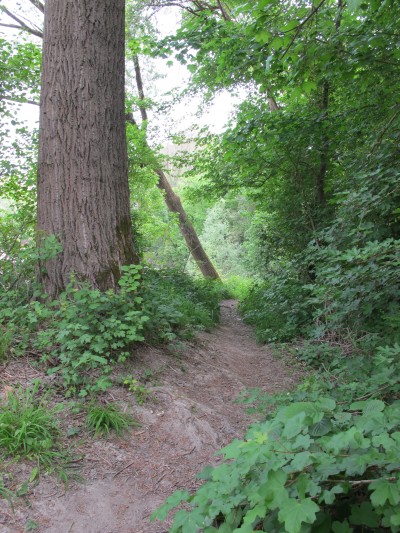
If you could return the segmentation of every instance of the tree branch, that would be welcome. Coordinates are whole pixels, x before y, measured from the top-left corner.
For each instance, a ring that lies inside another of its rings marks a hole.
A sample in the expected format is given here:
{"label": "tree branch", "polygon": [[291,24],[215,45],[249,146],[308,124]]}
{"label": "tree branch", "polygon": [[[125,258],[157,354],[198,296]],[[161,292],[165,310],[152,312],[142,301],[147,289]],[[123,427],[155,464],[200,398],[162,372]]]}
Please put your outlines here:
{"label": "tree branch", "polygon": [[310,12],[304,20],[295,28],[296,30],[294,35],[291,41],[285,50],[280,59],[283,59],[291,47],[298,36],[302,28],[319,10],[325,2],[327,0],[321,0],[321,2],[316,6],[312,8]]}
{"label": "tree branch", "polygon": [[0,23],[0,26],[3,27],[11,28],[15,29],[24,30],[24,31],[26,30],[19,25],[9,24],[4,23]]}
{"label": "tree branch", "polygon": [[148,121],[147,111],[143,104],[144,98],[144,92],[143,83],[138,55],[135,55],[133,59],[135,71],[136,82],[138,91],[138,95],[140,100],[139,107],[142,119],[142,121]]}
{"label": "tree branch", "polygon": [[390,128],[392,124],[400,113],[400,105],[394,106],[398,108],[395,112],[391,117],[386,125],[381,131],[378,136],[371,149],[370,154],[371,155],[380,144],[385,134]]}
{"label": "tree branch", "polygon": [[40,11],[44,14],[44,4],[39,0],[28,0]]}
{"label": "tree branch", "polygon": [[226,8],[222,3],[221,0],[217,0],[217,5],[213,5],[206,3],[201,2],[197,0],[192,0],[194,7],[190,6],[190,1],[187,5],[186,3],[172,0],[157,0],[155,1],[150,1],[147,5],[151,7],[161,8],[164,7],[178,7],[186,11],[195,16],[199,16],[204,10],[209,10],[212,12],[220,12],[224,20],[228,21],[232,20]]}
{"label": "tree branch", "polygon": [[3,96],[1,96],[0,99],[0,101],[4,100],[9,101],[14,103],[25,104],[29,104],[33,105],[40,106],[40,103],[38,101],[27,99],[21,99]]}
{"label": "tree branch", "polygon": [[29,26],[21,19],[15,15],[6,8],[4,6],[0,6],[0,10],[7,14],[8,16],[17,22],[20,26],[14,26],[18,29],[26,31],[40,38],[43,38],[43,33]]}

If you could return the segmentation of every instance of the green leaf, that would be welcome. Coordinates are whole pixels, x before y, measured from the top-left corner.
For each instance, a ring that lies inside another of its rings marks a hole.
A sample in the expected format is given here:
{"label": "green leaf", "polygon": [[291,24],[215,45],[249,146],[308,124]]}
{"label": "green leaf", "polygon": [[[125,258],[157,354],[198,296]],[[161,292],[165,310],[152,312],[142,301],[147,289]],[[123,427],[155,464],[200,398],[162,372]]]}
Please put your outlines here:
{"label": "green leaf", "polygon": [[374,510],[370,502],[365,501],[358,505],[352,505],[351,510],[350,523],[357,525],[364,525],[369,527],[374,528],[378,527],[380,523],[379,517]]}
{"label": "green leaf", "polygon": [[327,490],[323,491],[320,501],[324,501],[326,504],[331,505],[335,500],[335,495],[344,493],[344,488],[340,485],[336,485],[329,490]]}
{"label": "green leaf", "polygon": [[161,521],[165,520],[170,510],[171,510],[177,506],[183,501],[188,501],[190,497],[189,491],[177,491],[168,497],[164,504],[154,511],[150,517],[151,522],[157,519],[161,520]]}
{"label": "green leaf", "polygon": [[307,451],[303,451],[296,454],[294,458],[291,462],[290,465],[294,472],[295,471],[301,471],[307,466],[313,463],[313,459],[311,453]]}
{"label": "green leaf", "polygon": [[314,437],[319,437],[325,435],[330,432],[333,426],[331,421],[327,418],[323,418],[322,420],[316,423],[312,426],[309,429],[309,434]]}
{"label": "green leaf", "polygon": [[315,411],[314,403],[310,402],[297,402],[293,404],[283,408],[279,410],[276,416],[276,420],[280,420],[285,422],[299,414],[304,413],[308,414],[309,413]]}
{"label": "green leaf", "polygon": [[367,401],[361,401],[355,402],[350,405],[350,410],[358,411],[361,410],[365,414],[370,415],[374,413],[382,412],[385,407],[385,403],[380,400],[371,400]]}
{"label": "green leaf", "polygon": [[38,467],[34,467],[32,470],[32,471],[29,478],[29,482],[31,483],[37,478],[39,474],[39,470]]}
{"label": "green leaf", "polygon": [[400,510],[398,511],[393,513],[390,517],[390,521],[391,525],[396,526],[400,526]]}
{"label": "green leaf", "polygon": [[319,397],[315,404],[318,409],[320,409],[325,412],[329,412],[333,411],[336,407],[336,401],[331,398],[325,397],[321,397],[320,399]]}
{"label": "green leaf", "polygon": [[271,37],[271,33],[269,31],[265,30],[260,30],[262,31],[257,32],[254,37],[255,41],[263,45],[269,41]]}
{"label": "green leaf", "polygon": [[295,485],[300,499],[304,499],[306,493],[312,496],[317,495],[320,491],[320,487],[313,482],[309,474],[303,474],[305,473],[299,475]]}
{"label": "green leaf", "polygon": [[309,498],[300,501],[292,499],[290,499],[282,505],[278,515],[280,521],[284,522],[287,533],[300,533],[303,522],[311,524],[316,520],[316,514],[319,510],[318,506],[314,501]]}
{"label": "green leaf", "polygon": [[174,526],[172,532],[178,531],[182,533],[193,533],[198,531],[201,523],[204,522],[200,514],[197,509],[194,509],[190,514],[185,510],[181,510],[176,513],[174,522]]}
{"label": "green leaf", "polygon": [[354,529],[350,527],[347,520],[343,522],[334,521],[332,525],[332,529],[333,533],[352,533]]}
{"label": "green leaf", "polygon": [[312,440],[308,434],[304,435],[303,434],[299,434],[296,438],[295,440],[292,444],[292,449],[295,450],[301,447],[304,451],[305,450],[309,449],[311,445],[314,441]]}
{"label": "green leaf", "polygon": [[384,479],[380,479],[372,482],[369,486],[369,488],[372,492],[371,496],[371,500],[372,504],[376,507],[382,506],[388,501],[392,505],[396,505],[400,503],[400,491],[398,486],[393,482]]}
{"label": "green leaf", "polygon": [[267,507],[264,505],[258,505],[248,511],[245,515],[243,519],[243,524],[238,531],[251,533],[253,530],[252,526],[257,519],[263,519],[267,511]]}
{"label": "green leaf", "polygon": [[297,19],[295,19],[293,20],[281,28],[280,29],[281,32],[289,32],[296,28],[298,28],[297,27],[299,23]]}
{"label": "green leaf", "polygon": [[305,426],[304,421],[307,415],[303,412],[300,413],[291,418],[286,422],[282,435],[288,439],[290,439],[299,434]]}

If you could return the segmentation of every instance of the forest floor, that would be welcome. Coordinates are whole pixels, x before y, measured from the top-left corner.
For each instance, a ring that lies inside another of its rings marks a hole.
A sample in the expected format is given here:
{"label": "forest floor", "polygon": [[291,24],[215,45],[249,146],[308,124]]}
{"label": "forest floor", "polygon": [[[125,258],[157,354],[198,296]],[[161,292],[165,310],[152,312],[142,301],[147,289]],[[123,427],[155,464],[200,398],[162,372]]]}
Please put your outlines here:
{"label": "forest floor", "polygon": [[[181,489],[193,490],[201,483],[194,476],[208,464],[217,464],[222,459],[214,453],[234,438],[243,436],[246,428],[253,419],[246,413],[244,406],[235,402],[240,390],[257,386],[269,393],[290,390],[299,379],[298,371],[288,367],[282,359],[276,358],[268,347],[257,345],[252,332],[238,317],[235,300],[221,302],[221,324],[212,331],[199,333],[194,341],[181,343],[176,351],[150,347],[139,348],[130,362],[123,365],[120,373],[151,376],[148,387],[152,395],[140,406],[126,388],[116,386],[105,395],[107,401],[117,401],[141,423],[141,427],[134,428],[123,437],[93,438],[85,431],[81,414],[64,416],[62,422],[65,430],[76,428],[78,435],[69,439],[83,458],[79,463],[83,482],[72,481],[67,489],[52,475],[44,475],[26,496],[16,499],[14,514],[5,500],[0,499],[0,533],[17,533],[31,531],[54,533],[160,533],[169,531],[169,523],[149,522],[150,515],[173,491]],[[27,361],[12,361],[2,370],[2,386],[9,375],[8,387],[13,387],[17,382],[28,383],[40,373]],[[14,483],[28,478],[33,464],[18,463],[6,466],[6,471],[12,473]]]}

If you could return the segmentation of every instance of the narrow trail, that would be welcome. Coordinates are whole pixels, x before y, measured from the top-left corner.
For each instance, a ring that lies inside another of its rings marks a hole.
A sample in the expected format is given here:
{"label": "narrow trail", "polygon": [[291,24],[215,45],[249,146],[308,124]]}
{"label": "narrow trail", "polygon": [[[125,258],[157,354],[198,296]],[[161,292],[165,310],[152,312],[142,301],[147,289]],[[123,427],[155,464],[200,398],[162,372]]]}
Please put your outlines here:
{"label": "narrow trail", "polygon": [[[85,456],[82,467],[85,484],[72,483],[67,492],[49,476],[43,478],[29,498],[30,508],[19,504],[13,518],[9,512],[3,521],[0,502],[0,533],[15,533],[25,531],[27,519],[33,519],[39,526],[38,533],[163,533],[168,531],[168,523],[149,523],[149,515],[172,492],[179,489],[193,490],[199,484],[194,475],[208,464],[217,464],[220,459],[213,454],[236,437],[242,437],[251,419],[235,401],[240,390],[247,387],[261,387],[270,393],[292,388],[297,378],[282,362],[274,358],[268,348],[256,344],[251,330],[238,317],[235,301],[228,300],[221,303],[221,325],[213,331],[201,333],[194,342],[185,344],[178,357],[160,349],[150,348],[138,350],[131,364],[133,369],[151,369],[158,381],[152,388],[153,399],[141,406],[132,401],[132,393],[120,387],[113,388],[108,399],[120,401],[141,422],[142,427],[132,431],[127,438],[118,439],[84,440],[79,449]],[[79,424],[79,420],[68,420],[71,427]]]}

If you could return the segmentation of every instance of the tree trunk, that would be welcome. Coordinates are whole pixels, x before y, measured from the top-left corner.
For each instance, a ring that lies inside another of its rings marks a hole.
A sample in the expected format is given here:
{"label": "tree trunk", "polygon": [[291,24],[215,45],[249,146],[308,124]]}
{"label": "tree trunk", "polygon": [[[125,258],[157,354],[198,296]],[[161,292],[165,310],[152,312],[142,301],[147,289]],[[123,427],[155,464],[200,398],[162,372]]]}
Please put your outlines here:
{"label": "tree trunk", "polygon": [[322,93],[321,109],[323,112],[323,117],[321,121],[322,135],[322,140],[320,150],[320,164],[316,181],[316,198],[319,205],[323,205],[326,203],[325,190],[325,180],[327,171],[328,163],[329,138],[325,130],[326,126],[326,120],[328,117],[329,95],[329,84],[327,80],[323,80]]}
{"label": "tree trunk", "polygon": [[178,214],[180,231],[186,242],[188,248],[192,256],[204,277],[215,279],[219,279],[219,275],[203,248],[197,234],[186,213],[179,198],[174,192],[167,178],[161,169],[155,169],[155,173],[159,176],[159,180],[157,184],[158,188],[162,190],[165,194],[164,198],[167,206],[170,211]]}
{"label": "tree trunk", "polygon": [[[167,206],[170,211],[178,214],[179,226],[181,233],[193,258],[204,276],[213,279],[219,279],[219,275],[203,248],[195,229],[191,223],[184,209],[179,197],[174,192],[165,174],[162,169],[157,168],[153,171],[158,175],[159,179],[157,184],[158,188],[164,192],[164,199]],[[144,89],[139,60],[138,56],[134,56],[134,61],[135,75],[139,98],[142,102],[144,98]],[[143,105],[139,104],[141,115],[143,121],[148,121],[147,111]]]}
{"label": "tree trunk", "polygon": [[269,109],[271,113],[279,110],[280,109],[273,95],[272,94],[271,89],[268,87],[266,90],[267,98]]}
{"label": "tree trunk", "polygon": [[64,249],[57,257],[45,263],[45,272],[42,279],[46,292],[53,298],[63,291],[72,273],[79,279],[88,280],[93,286],[103,290],[116,287],[120,274],[120,266],[138,261],[133,242],[131,225],[124,109],[124,34],[124,0],[101,2],[94,0],[46,0],[43,51],[43,63],[39,142],[38,193],[38,235],[56,235]]}

